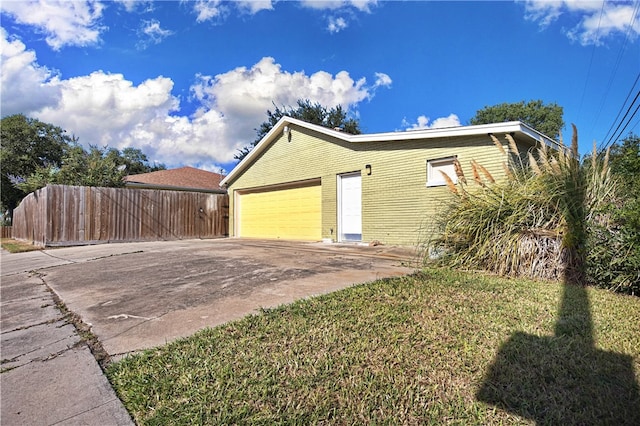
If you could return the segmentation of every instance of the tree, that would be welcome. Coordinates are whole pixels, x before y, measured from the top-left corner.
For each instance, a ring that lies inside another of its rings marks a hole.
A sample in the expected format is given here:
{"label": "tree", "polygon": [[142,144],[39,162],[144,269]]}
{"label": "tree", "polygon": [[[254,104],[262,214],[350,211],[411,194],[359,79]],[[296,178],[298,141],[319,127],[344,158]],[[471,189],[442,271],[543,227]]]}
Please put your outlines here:
{"label": "tree", "polygon": [[630,223],[635,228],[640,230],[640,137],[632,134],[620,142],[613,145],[610,152],[610,159],[611,169],[620,186],[620,193],[625,195],[625,202],[621,209],[620,214],[624,216],[625,221]]}
{"label": "tree", "polygon": [[298,108],[286,107],[281,108],[276,106],[274,111],[267,110],[267,120],[256,129],[257,137],[251,144],[241,149],[233,157],[240,161],[248,154],[277,123],[282,117],[286,116],[330,128],[339,128],[343,131],[350,134],[360,134],[359,122],[352,118],[347,118],[347,114],[344,110],[341,105],[328,109],[319,103],[312,104],[310,100],[297,100]]}
{"label": "tree", "polygon": [[[612,146],[609,155],[610,172],[616,188],[607,199],[607,203],[590,227],[590,237],[587,254],[587,266],[590,279],[595,285],[640,296],[640,136],[631,135]],[[602,156],[598,156],[598,160],[606,162]]]}
{"label": "tree", "polygon": [[27,117],[21,114],[4,117],[0,123],[0,129],[2,145],[0,149],[1,183],[1,205],[2,211],[10,216],[13,210],[26,193],[15,186],[14,182],[24,180],[40,168],[59,167],[65,154],[74,140],[60,127]]}
{"label": "tree", "polygon": [[138,149],[132,148],[126,148],[121,152],[115,148],[90,146],[88,151],[84,150],[81,145],[75,144],[68,149],[59,166],[51,166],[39,167],[25,179],[15,183],[16,187],[26,193],[32,192],[49,184],[54,184],[101,187],[124,187],[124,177],[128,174],[144,173],[164,169],[164,165],[149,166],[146,155]]}
{"label": "tree", "polygon": [[612,174],[616,177],[616,181],[619,186],[618,193],[622,199],[615,211],[624,231],[629,233],[629,237],[633,239],[637,258],[640,264],[640,138],[636,135],[629,135],[628,137],[612,146],[610,154],[610,161]]}
{"label": "tree", "polygon": [[151,165],[147,156],[141,150],[136,148],[127,147],[122,149],[120,154],[119,165],[122,165],[126,166],[126,171],[128,175],[131,175],[145,173],[166,169],[165,164],[157,164]]}
{"label": "tree", "polygon": [[18,114],[1,119],[1,126],[2,145],[0,149],[0,158],[2,186],[2,213],[10,217],[13,210],[28,193],[50,184],[93,186],[120,187],[124,185],[123,178],[126,174],[144,173],[164,169],[164,165],[150,165],[146,155],[136,148],[124,148],[122,152],[115,148],[90,146],[88,152],[79,144],[77,138],[67,135],[65,130],[57,126]]}
{"label": "tree", "polygon": [[509,121],[521,121],[529,125],[538,131],[548,136],[557,140],[560,136],[560,132],[564,128],[563,113],[563,108],[555,103],[545,105],[541,100],[533,100],[526,103],[523,101],[516,103],[503,103],[492,106],[487,106],[477,111],[475,116],[470,119],[470,124],[474,125],[483,124],[497,123]]}

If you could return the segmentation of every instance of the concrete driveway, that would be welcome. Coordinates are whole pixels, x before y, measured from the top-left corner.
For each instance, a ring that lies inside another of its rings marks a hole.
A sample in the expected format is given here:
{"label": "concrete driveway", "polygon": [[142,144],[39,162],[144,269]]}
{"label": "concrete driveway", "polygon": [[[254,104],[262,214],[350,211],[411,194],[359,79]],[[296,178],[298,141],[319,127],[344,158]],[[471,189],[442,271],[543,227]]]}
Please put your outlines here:
{"label": "concrete driveway", "polygon": [[117,244],[47,250],[45,254],[53,265],[39,271],[44,282],[58,294],[67,307],[89,325],[107,353],[113,357],[164,344],[177,338],[188,336],[200,329],[242,317],[261,308],[273,307],[302,298],[334,291],[358,283],[410,273],[416,268],[415,250],[383,246],[372,247],[349,245],[233,239]]}

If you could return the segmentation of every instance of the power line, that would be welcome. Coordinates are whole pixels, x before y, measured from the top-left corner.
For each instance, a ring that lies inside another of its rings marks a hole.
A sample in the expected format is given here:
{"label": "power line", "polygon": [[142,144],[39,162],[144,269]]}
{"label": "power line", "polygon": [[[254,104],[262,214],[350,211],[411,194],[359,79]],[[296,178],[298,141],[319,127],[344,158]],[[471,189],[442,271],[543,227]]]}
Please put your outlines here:
{"label": "power line", "polygon": [[[619,139],[624,133],[627,127],[633,119],[637,113],[640,108],[640,104],[638,104],[635,109],[633,113],[622,129],[618,134],[612,141],[615,141]],[[638,95],[640,95],[640,91],[639,90]],[[638,96],[636,96],[637,100]]]}
{"label": "power line", "polygon": [[616,117],[612,123],[609,129],[605,135],[601,143],[601,147],[605,145],[608,137],[623,111],[625,105],[626,105],[629,98],[633,92],[633,89],[637,83],[640,78],[640,74],[639,72],[634,83],[628,93],[626,98],[624,102],[620,108]]}
{"label": "power line", "polygon": [[[611,74],[597,112],[592,124],[592,131],[598,121],[614,80],[625,51],[628,44],[633,27],[633,25],[640,9],[640,2],[637,2],[634,7],[630,22],[627,28],[627,30],[623,44],[619,51]],[[606,135],[602,141],[606,140]],[[613,127],[613,123],[611,127]],[[604,1],[603,6],[604,8]]]}
{"label": "power line", "polygon": [[640,72],[639,72],[630,90],[615,119],[611,125],[602,142],[599,150],[604,150],[608,146],[613,143],[614,136],[618,131],[618,130],[623,123],[629,112],[640,95],[640,89],[636,94],[635,98],[628,107],[626,112],[624,116],[620,121],[616,128],[608,139],[607,138],[612,131],[624,109],[627,102],[632,95],[634,91],[636,85],[640,79]]}

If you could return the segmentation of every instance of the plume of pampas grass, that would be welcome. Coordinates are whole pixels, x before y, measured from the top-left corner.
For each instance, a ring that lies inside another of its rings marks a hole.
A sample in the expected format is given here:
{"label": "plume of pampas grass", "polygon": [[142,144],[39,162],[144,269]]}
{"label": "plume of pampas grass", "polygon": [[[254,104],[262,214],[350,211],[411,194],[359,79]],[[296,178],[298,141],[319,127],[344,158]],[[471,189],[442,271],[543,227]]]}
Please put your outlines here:
{"label": "plume of pampas grass", "polygon": [[539,148],[538,149],[538,157],[540,164],[541,169],[545,171],[545,172],[554,173],[554,171],[550,163],[549,154],[547,148],[545,144],[544,144]]}
{"label": "plume of pampas grass", "polygon": [[499,141],[497,137],[492,134],[490,134],[490,136],[494,144],[500,151],[503,155],[506,155],[506,152],[503,147],[501,142]]}
{"label": "plume of pampas grass", "polygon": [[571,145],[571,152],[573,156],[576,161],[579,157],[578,148],[578,133],[576,125],[572,123],[572,129],[573,129]]}
{"label": "plume of pampas grass", "polygon": [[[605,180],[604,179],[607,174],[608,174],[609,170],[610,149],[610,147],[609,146],[606,151],[602,169],[601,174],[601,179]],[[595,142],[594,145],[595,147]]]}
{"label": "plume of pampas grass", "polygon": [[494,183],[495,183],[495,180],[488,170],[483,166],[481,164],[477,163],[477,165],[478,169],[482,172],[489,182]]}
{"label": "plume of pampas grass", "polygon": [[467,183],[466,178],[464,175],[462,168],[459,162],[456,157],[453,162],[455,172],[459,180],[465,184]]}
{"label": "plume of pampas grass", "polygon": [[472,160],[471,162],[473,177],[474,175],[474,181],[479,185],[483,187],[485,186],[484,182],[483,182],[478,170],[477,164],[475,160]]}
{"label": "plume of pampas grass", "polygon": [[536,161],[535,157],[533,156],[531,152],[528,152],[529,163],[534,173],[538,176],[542,175],[542,172]]}
{"label": "plume of pampas grass", "polygon": [[508,140],[509,144],[510,147],[513,152],[514,153],[519,156],[520,154],[519,150],[515,141],[513,137],[509,134],[505,134],[505,138]]}
{"label": "plume of pampas grass", "polygon": [[446,173],[441,170],[439,170],[445,180],[446,184],[450,191],[457,195],[458,194],[459,194],[458,190],[456,186],[452,180]]}

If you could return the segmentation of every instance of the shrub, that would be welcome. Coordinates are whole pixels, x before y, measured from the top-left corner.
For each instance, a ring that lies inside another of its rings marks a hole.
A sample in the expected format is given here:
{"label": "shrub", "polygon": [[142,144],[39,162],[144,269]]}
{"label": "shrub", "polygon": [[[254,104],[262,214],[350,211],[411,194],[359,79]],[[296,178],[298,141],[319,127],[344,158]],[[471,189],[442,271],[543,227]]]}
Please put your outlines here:
{"label": "shrub", "polygon": [[[613,146],[611,152],[611,170],[607,172],[615,183],[611,192],[607,194],[594,210],[592,216],[587,218],[588,232],[586,264],[587,279],[590,284],[629,294],[640,295],[640,137],[630,136],[620,143]],[[594,153],[590,163],[590,170],[594,170],[600,157]],[[589,172],[590,177],[596,173]],[[604,163],[609,159],[605,156]]]}
{"label": "shrub", "polygon": [[[574,125],[571,150],[561,144],[557,150],[551,150],[544,145],[521,156],[513,139],[508,134],[511,158],[517,159],[507,180],[495,183],[481,166],[472,161],[475,188],[470,188],[458,164],[459,186],[449,180],[449,186],[457,196],[440,223],[441,234],[432,243],[432,249],[441,254],[435,261],[441,264],[468,269],[481,269],[504,275],[567,281],[584,284],[588,283],[620,291],[638,293],[640,262],[640,230],[635,226],[626,226],[622,219],[627,216],[614,208],[626,202],[609,168],[609,155],[598,155],[595,148],[591,156],[581,163],[577,151],[577,130]],[[499,141],[492,135],[498,149],[504,150]]]}

